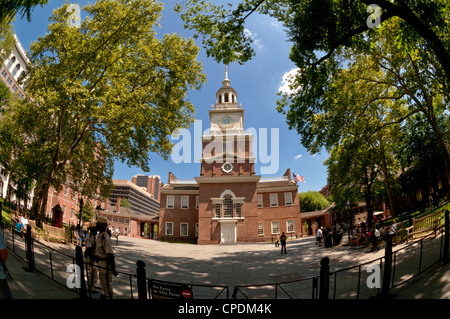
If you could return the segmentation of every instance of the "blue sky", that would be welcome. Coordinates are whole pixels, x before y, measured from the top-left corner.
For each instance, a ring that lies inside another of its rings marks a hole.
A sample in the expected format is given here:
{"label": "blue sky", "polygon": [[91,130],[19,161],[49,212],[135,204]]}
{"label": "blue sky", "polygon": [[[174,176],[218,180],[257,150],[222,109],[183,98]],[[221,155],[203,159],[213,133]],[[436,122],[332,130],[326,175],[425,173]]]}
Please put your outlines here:
{"label": "blue sky", "polygon": [[[269,142],[271,138],[271,129],[277,129],[279,133],[279,155],[276,159],[270,154],[271,144],[267,145],[268,155],[273,157],[271,163],[261,163],[260,158],[256,153],[257,161],[255,165],[256,174],[260,175],[263,167],[275,167],[274,162],[278,159],[278,169],[272,174],[263,174],[263,176],[282,176],[288,167],[297,174],[304,176],[306,184],[300,183],[299,191],[320,190],[327,182],[327,176],[326,167],[322,164],[328,155],[324,152],[314,156],[310,155],[300,143],[300,138],[296,132],[288,129],[284,115],[277,112],[276,107],[277,93],[283,85],[283,76],[296,67],[288,58],[290,44],[286,41],[286,36],[281,25],[269,17],[258,15],[254,15],[249,18],[246,24],[246,31],[253,39],[256,56],[244,65],[234,63],[228,66],[228,75],[232,87],[238,92],[238,101],[245,110],[244,124],[245,128],[253,128],[258,132],[262,129],[267,129]],[[207,78],[207,82],[199,91],[191,91],[188,97],[195,107],[196,113],[195,118],[201,121],[203,131],[210,127],[208,111],[215,102],[215,94],[222,84],[225,66],[207,57],[199,39],[197,43],[201,49],[198,58],[203,63],[203,71]],[[149,174],[160,175],[163,182],[166,183],[169,170],[181,179],[190,179],[200,175],[200,164],[195,162],[192,149],[192,160],[188,163],[175,163],[171,157],[166,162],[158,154],[151,154],[150,172],[143,172],[139,167],[130,167],[120,162],[115,163],[114,178],[131,180],[132,176],[138,174]],[[64,4],[62,0],[49,0],[48,4],[41,7],[36,7],[31,17],[31,22],[17,17],[13,27],[25,50],[28,50],[30,43],[37,40],[38,36],[45,35],[49,22],[48,17],[52,14],[52,10]],[[186,37],[192,37],[193,33],[183,29],[182,22],[178,15],[172,10],[177,1],[163,1],[165,9],[162,14],[161,27],[156,30],[159,34],[176,32]],[[95,0],[77,0],[68,2],[84,5]],[[191,140],[200,138],[191,127]]]}

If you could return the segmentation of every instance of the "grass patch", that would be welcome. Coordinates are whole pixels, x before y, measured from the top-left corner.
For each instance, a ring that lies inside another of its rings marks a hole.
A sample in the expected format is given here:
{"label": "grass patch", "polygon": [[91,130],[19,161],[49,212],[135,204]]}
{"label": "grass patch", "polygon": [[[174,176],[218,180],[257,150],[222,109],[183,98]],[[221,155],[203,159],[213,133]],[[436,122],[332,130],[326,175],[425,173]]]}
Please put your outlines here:
{"label": "grass patch", "polygon": [[445,211],[448,210],[450,211],[450,201],[446,200],[440,202],[439,206],[429,211],[429,205],[419,207],[414,209],[409,212],[406,212],[394,218],[392,217],[384,220],[385,224],[389,225],[392,220],[394,220],[398,223],[399,222],[405,222],[405,228],[413,225],[411,223],[413,219],[420,218],[434,213],[440,211],[442,212],[441,219],[441,225],[444,225],[445,219]]}

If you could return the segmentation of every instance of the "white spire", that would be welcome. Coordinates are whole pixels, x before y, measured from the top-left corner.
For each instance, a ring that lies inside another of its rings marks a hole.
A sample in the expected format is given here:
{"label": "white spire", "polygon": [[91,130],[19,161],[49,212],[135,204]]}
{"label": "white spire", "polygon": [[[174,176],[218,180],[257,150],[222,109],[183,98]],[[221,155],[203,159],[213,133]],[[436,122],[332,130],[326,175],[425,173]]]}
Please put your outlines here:
{"label": "white spire", "polygon": [[228,78],[228,73],[227,66],[225,66],[225,78],[222,82],[223,86],[226,87],[230,86],[230,80]]}

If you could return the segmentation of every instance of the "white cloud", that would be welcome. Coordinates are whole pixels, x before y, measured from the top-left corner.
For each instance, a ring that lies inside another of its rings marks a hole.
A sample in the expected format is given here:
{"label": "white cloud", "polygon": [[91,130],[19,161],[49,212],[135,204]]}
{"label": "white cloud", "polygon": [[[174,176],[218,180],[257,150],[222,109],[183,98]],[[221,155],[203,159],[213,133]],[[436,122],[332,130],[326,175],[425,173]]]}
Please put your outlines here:
{"label": "white cloud", "polygon": [[263,45],[260,39],[257,39],[257,33],[254,33],[252,32],[248,29],[244,29],[244,32],[246,36],[250,37],[253,41],[254,45],[259,49],[263,48]]}
{"label": "white cloud", "polygon": [[301,70],[298,68],[294,68],[289,71],[283,74],[278,91],[284,94],[290,95],[294,94],[298,91],[298,87],[294,89],[290,87],[291,82],[293,82],[295,75]]}
{"label": "white cloud", "polygon": [[295,156],[295,159],[298,159],[302,157],[302,154],[299,154]]}
{"label": "white cloud", "polygon": [[271,20],[270,23],[271,27],[277,31],[283,31],[283,27],[282,23],[276,20]]}

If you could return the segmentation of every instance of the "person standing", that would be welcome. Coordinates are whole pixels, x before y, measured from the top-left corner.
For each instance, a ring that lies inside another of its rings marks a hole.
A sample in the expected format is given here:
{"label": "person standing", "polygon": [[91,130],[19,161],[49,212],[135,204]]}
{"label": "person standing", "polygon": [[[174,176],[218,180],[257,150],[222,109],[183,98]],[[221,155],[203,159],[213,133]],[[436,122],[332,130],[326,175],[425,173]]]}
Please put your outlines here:
{"label": "person standing", "polygon": [[5,265],[7,258],[7,250],[6,246],[1,229],[0,230],[0,283],[0,299],[12,299],[12,295],[7,281],[6,274],[6,263]]}
{"label": "person standing", "polygon": [[108,299],[113,299],[114,296],[112,284],[112,275],[117,276],[117,273],[115,269],[115,258],[113,250],[110,236],[107,231],[107,220],[104,218],[98,218],[96,223],[98,232],[96,243],[96,256],[98,259],[99,273],[99,277],[105,297]]}
{"label": "person standing", "polygon": [[281,249],[281,253],[282,255],[284,251],[285,254],[287,254],[286,249],[286,240],[287,238],[284,231],[280,237]]}
{"label": "person standing", "polygon": [[430,210],[434,209],[433,208],[433,203],[434,201],[432,193],[430,191],[429,196],[429,200]]}
{"label": "person standing", "polygon": [[97,271],[96,262],[97,262],[95,254],[96,248],[96,241],[97,229],[95,223],[89,223],[89,232],[86,238],[85,245],[85,255],[87,266],[88,290],[88,292],[92,292],[95,285],[97,281]]}
{"label": "person standing", "polygon": [[317,229],[316,234],[316,245],[317,243],[320,247],[322,244],[322,239],[323,233],[322,228],[324,227],[321,227]]}

